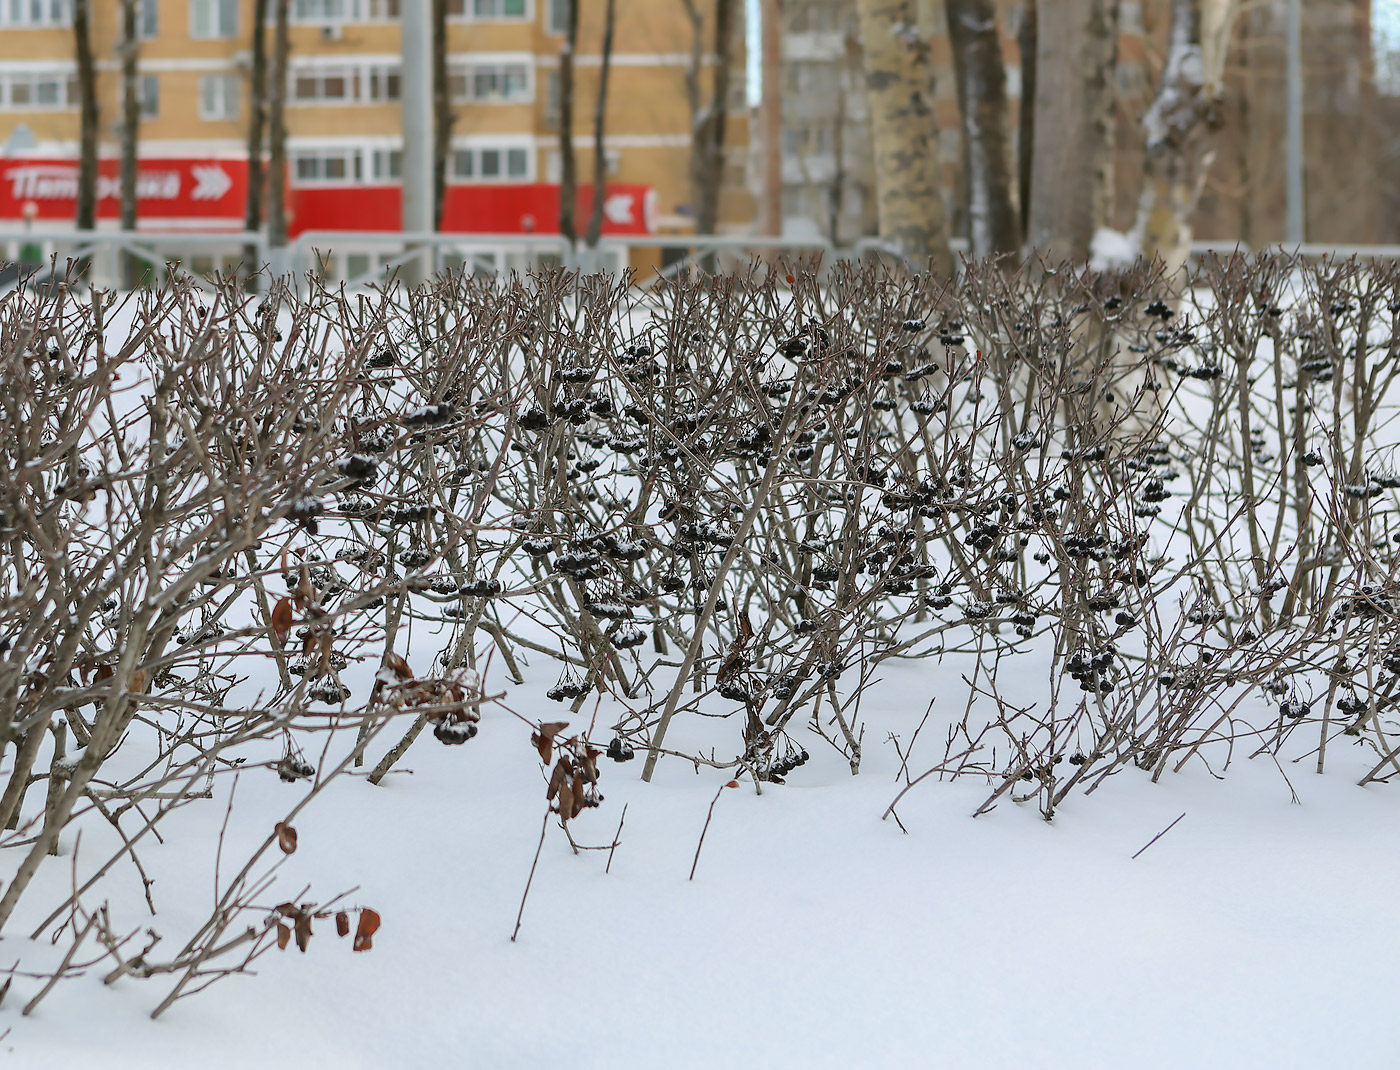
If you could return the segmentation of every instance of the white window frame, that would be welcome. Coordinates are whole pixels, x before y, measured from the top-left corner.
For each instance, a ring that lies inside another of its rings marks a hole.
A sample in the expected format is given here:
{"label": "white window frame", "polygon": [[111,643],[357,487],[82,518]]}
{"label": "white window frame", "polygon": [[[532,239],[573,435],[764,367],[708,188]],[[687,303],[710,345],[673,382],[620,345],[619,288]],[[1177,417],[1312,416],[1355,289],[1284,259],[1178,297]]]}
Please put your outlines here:
{"label": "white window frame", "polygon": [[[449,58],[449,90],[452,102],[458,104],[502,104],[507,105],[534,104],[536,96],[537,79],[533,55],[526,53],[469,53]],[[502,94],[477,94],[477,76],[493,76],[502,83],[508,70],[523,75],[523,89],[512,95]],[[451,86],[455,79],[461,79],[463,92],[453,92]]]}
{"label": "white window frame", "polygon": [[[78,106],[75,76],[71,70],[11,68],[0,73],[0,110],[12,112],[47,112],[69,110]],[[41,85],[58,85],[56,100],[49,102],[40,102],[38,87]],[[16,103],[14,90],[15,84],[25,84],[27,100]]]}
{"label": "white window frame", "polygon": [[545,32],[551,35],[566,35],[568,30],[567,21],[569,0],[543,0],[545,7]]}
{"label": "white window frame", "polygon": [[[449,6],[448,13],[449,19],[479,22],[509,22],[514,23],[533,22],[535,18],[535,0],[522,0],[524,13],[517,15],[491,13],[501,10],[503,6],[514,0],[448,0]],[[487,13],[477,13],[485,9]]]}
{"label": "white window frame", "polygon": [[160,80],[158,74],[140,74],[138,80],[139,115],[142,121],[157,119],[160,115]]}
{"label": "white window frame", "polygon": [[[517,138],[496,138],[485,137],[452,141],[447,180],[451,185],[504,185],[536,182],[537,166],[537,152],[533,140]],[[523,153],[524,171],[517,174],[510,174],[511,153]],[[495,153],[499,173],[488,176],[483,173],[488,153]],[[470,161],[470,171],[466,172],[461,166],[464,161]]]}
{"label": "white window frame", "polygon": [[[349,145],[343,143],[331,145],[301,145],[288,149],[291,185],[296,188],[339,188],[365,185],[364,170],[364,147],[358,144]],[[343,166],[345,172],[342,176],[329,177],[325,174],[327,161],[339,161]],[[305,159],[319,161],[314,167],[322,173],[304,177],[302,163]]]}
{"label": "white window frame", "polygon": [[71,0],[0,0],[0,27],[11,29],[44,29],[65,28],[71,26]]}
{"label": "white window frame", "polygon": [[[289,107],[336,107],[393,104],[402,98],[401,64],[397,57],[383,56],[365,58],[309,57],[291,64],[288,76],[287,101]],[[346,79],[347,93],[341,97],[326,97],[323,92],[326,79],[337,77]],[[304,97],[299,95],[299,82],[310,79],[317,86],[316,96]],[[397,95],[390,95],[390,78],[398,78]]]}
{"label": "white window frame", "polygon": [[153,40],[159,37],[159,0],[139,0],[137,7],[137,37],[142,40]]}
{"label": "white window frame", "polygon": [[[242,80],[237,74],[225,73],[201,75],[199,81],[199,118],[204,121],[233,121],[239,118],[241,111]],[[216,105],[210,108],[211,101]]]}
{"label": "white window frame", "polygon": [[224,40],[238,37],[240,26],[239,0],[189,0],[189,37],[194,40]]}
{"label": "white window frame", "polygon": [[420,2],[420,0],[291,0],[289,20],[294,24],[323,26],[394,21],[401,15],[388,13],[391,6],[401,8],[404,2]]}

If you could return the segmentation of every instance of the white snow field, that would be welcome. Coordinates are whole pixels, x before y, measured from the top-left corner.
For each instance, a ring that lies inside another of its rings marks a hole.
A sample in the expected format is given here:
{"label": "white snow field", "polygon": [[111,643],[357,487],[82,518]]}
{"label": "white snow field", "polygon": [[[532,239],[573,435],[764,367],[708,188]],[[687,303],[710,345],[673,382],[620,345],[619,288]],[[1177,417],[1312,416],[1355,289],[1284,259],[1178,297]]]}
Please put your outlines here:
{"label": "white snow field", "polygon": [[[608,875],[605,851],[574,855],[557,827],[550,827],[516,944],[509,941],[544,814],[540,766],[524,726],[504,712],[486,711],[478,738],[457,749],[422,740],[383,788],[343,779],[299,819],[300,849],[284,863],[269,903],[310,884],[321,897],[358,885],[351,902],[373,906],[385,919],[371,952],[356,954],[321,921],[306,953],[272,951],[256,962],[257,977],[232,977],[150,1021],[162,982],[100,983],[105,966],[60,984],[28,1019],[17,1013],[38,983],[17,981],[2,1013],[5,1052],[21,1067],[708,1067],[738,1063],[778,1067],[1385,1067],[1397,1065],[1397,928],[1390,893],[1400,879],[1400,816],[1392,787],[1354,785],[1366,763],[1337,756],[1327,775],[1288,768],[1298,802],[1269,758],[1236,762],[1222,781],[1197,764],[1154,785],[1131,768],[1046,823],[1033,807],[1007,802],[973,820],[986,791],[979,783],[923,781],[898,807],[909,834],[879,817],[898,790],[894,746],[869,746],[866,768],[854,779],[834,751],[820,752],[785,785],[722,792],[692,882],[686,879],[721,774],[670,760],[646,786],[633,762],[603,771],[604,804],[575,821],[580,843],[609,844],[624,803],[627,819]],[[197,924],[212,901],[211,865],[225,808],[213,802],[172,815],[163,828],[172,848],[143,851],[161,917],[142,920],[133,895],[120,923],[175,930]],[[258,769],[243,777],[224,852],[234,860],[262,839],[295,788]],[[899,667],[882,686],[866,738],[909,732],[909,709],[936,685],[920,668]],[[29,899],[47,904],[67,886],[64,867],[51,866]],[[1182,813],[1187,815],[1136,860],[1131,857]]]}

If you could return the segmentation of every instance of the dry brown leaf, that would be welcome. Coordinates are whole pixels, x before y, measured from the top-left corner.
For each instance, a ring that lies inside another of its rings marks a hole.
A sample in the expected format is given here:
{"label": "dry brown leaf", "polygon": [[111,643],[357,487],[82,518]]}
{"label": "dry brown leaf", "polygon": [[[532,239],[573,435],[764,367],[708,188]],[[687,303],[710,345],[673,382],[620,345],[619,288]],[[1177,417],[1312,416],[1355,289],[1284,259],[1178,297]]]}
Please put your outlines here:
{"label": "dry brown leaf", "polygon": [[328,626],[319,632],[318,637],[320,653],[319,674],[325,674],[331,671],[331,656],[333,652],[335,633],[332,627]]}
{"label": "dry brown leaf", "polygon": [[380,672],[380,677],[385,683],[398,682],[404,682],[414,679],[414,674],[406,660],[399,654],[390,652],[385,655]]}
{"label": "dry brown leaf", "polygon": [[283,853],[289,855],[295,852],[297,848],[297,834],[296,829],[285,822],[279,822],[274,826],[279,846]]}
{"label": "dry brown leaf", "polygon": [[277,945],[280,950],[285,950],[289,943],[292,935],[292,930],[284,923],[279,920],[276,924],[277,936]]}
{"label": "dry brown leaf", "polygon": [[[565,757],[561,757],[553,769],[547,791],[547,801],[553,801],[558,795],[562,799],[564,789],[567,787],[572,770],[569,760]],[[561,812],[563,808],[561,804]]]}
{"label": "dry brown leaf", "polygon": [[293,623],[293,611],[291,600],[286,597],[281,597],[275,605],[271,615],[271,626],[273,634],[279,646],[285,645],[289,636]]}
{"label": "dry brown leaf", "polygon": [[144,670],[138,669],[131,674],[129,691],[136,693],[144,692],[146,685],[146,674]]}
{"label": "dry brown leaf", "polygon": [[575,775],[572,784],[571,798],[572,804],[570,818],[575,817],[584,809],[584,800],[586,796],[586,783],[582,776]]}
{"label": "dry brown leaf", "polygon": [[548,764],[551,759],[553,742],[558,733],[567,727],[568,722],[549,722],[541,724],[540,729],[531,735],[531,742],[539,752],[543,763]]}
{"label": "dry brown leaf", "polygon": [[340,911],[335,915],[337,935],[343,938],[350,932],[349,926],[348,913],[345,911]]}
{"label": "dry brown leaf", "polygon": [[381,925],[381,919],[377,912],[368,908],[362,908],[356,929],[353,946],[354,951],[367,951],[372,949],[372,937]]}
{"label": "dry brown leaf", "polygon": [[299,950],[304,953],[312,935],[312,915],[308,912],[300,912],[294,922],[294,933]]}
{"label": "dry brown leaf", "polygon": [[296,917],[300,912],[300,908],[295,904],[291,902],[283,902],[274,908],[276,912],[286,917]]}

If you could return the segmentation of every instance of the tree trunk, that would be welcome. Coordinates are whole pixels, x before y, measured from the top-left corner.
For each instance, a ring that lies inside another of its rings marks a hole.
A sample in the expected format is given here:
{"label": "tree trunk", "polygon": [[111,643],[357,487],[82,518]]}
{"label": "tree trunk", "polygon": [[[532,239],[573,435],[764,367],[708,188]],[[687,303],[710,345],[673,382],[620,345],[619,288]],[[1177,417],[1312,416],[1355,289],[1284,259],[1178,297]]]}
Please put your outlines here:
{"label": "tree trunk", "polygon": [[559,222],[561,235],[568,241],[572,250],[577,242],[575,212],[577,196],[577,175],[573,139],[574,117],[574,60],[578,41],[579,0],[567,0],[568,10],[567,33],[561,50],[559,72],[560,98],[560,169],[561,173]]}
{"label": "tree trunk", "polygon": [[450,154],[452,131],[455,121],[450,94],[448,63],[447,35],[448,0],[433,0],[433,78],[434,124],[433,163],[434,231],[441,230],[447,183],[447,173]]}
{"label": "tree trunk", "polygon": [[704,48],[704,16],[693,0],[684,0],[692,25],[692,50],[687,76],[687,93],[691,114],[691,158],[690,163],[691,197],[697,234],[707,235],[715,233],[718,221],[722,186],[733,34],[737,0],[714,0],[714,50],[715,62],[709,101],[704,104],[701,86],[701,71]]}
{"label": "tree trunk", "polygon": [[778,236],[782,234],[783,202],[782,148],[783,126],[783,63],[782,50],[783,34],[781,0],[761,0],[761,82],[762,90],[757,127],[761,155],[760,182],[757,229],[760,234]]}
{"label": "tree trunk", "polygon": [[1037,0],[1025,0],[1018,32],[1021,78],[1018,139],[1018,175],[1021,242],[1027,242],[1029,229],[1035,122],[1034,118],[1037,83]]}
{"label": "tree trunk", "polygon": [[914,264],[931,258],[934,271],[950,275],[953,267],[949,249],[932,103],[932,82],[927,44],[918,38],[913,0],[858,0],[858,5],[873,144],[880,239],[889,251]]}
{"label": "tree trunk", "polygon": [[99,116],[96,80],[96,70],[92,47],[91,24],[91,0],[73,0],[73,19],[81,125],[78,183],[75,226],[79,229],[91,230],[95,227],[97,205]]}
{"label": "tree trunk", "polygon": [[285,102],[288,80],[289,29],[288,22],[290,0],[276,0],[274,44],[270,77],[268,129],[269,139],[268,210],[268,240],[270,246],[278,248],[285,246],[287,241],[287,226],[285,196],[286,170],[286,145]]}
{"label": "tree trunk", "polygon": [[1086,260],[1095,230],[1111,224],[1118,23],[1118,0],[1039,0],[1037,14],[1036,80],[1033,153],[1034,167],[1030,198],[1029,241],[1048,261]]}
{"label": "tree trunk", "polygon": [[1021,245],[1019,219],[1011,161],[1005,67],[998,33],[995,0],[946,0],[946,12],[964,136],[967,177],[969,232],[973,256],[981,257],[1014,251]]}
{"label": "tree trunk", "polygon": [[595,104],[592,208],[585,239],[589,249],[595,249],[600,239],[605,200],[606,166],[605,137],[607,96],[615,27],[615,0],[607,0],[598,90]]}
{"label": "tree trunk", "polygon": [[[120,131],[120,226],[123,231],[136,231],[138,208],[137,192],[138,162],[137,156],[140,116],[139,79],[138,75],[139,45],[137,28],[138,0],[121,0],[121,42],[120,46],[122,101],[122,115]],[[123,250],[120,258],[121,270],[120,286],[124,289],[132,289],[141,281],[137,278],[138,260],[130,251]]]}
{"label": "tree trunk", "polygon": [[1143,119],[1145,135],[1144,181],[1135,228],[1143,255],[1161,257],[1169,274],[1181,271],[1187,262],[1192,232],[1191,222],[1213,155],[1213,132],[1220,126],[1224,60],[1237,0],[1173,0],[1166,60],[1155,101]]}
{"label": "tree trunk", "polygon": [[[255,233],[261,228],[263,219],[264,173],[263,163],[264,133],[268,104],[267,80],[268,70],[265,27],[267,19],[269,0],[255,0],[252,31],[247,148],[248,183],[244,227],[245,231]],[[247,246],[244,251],[244,277],[250,277],[261,269],[257,246]]]}

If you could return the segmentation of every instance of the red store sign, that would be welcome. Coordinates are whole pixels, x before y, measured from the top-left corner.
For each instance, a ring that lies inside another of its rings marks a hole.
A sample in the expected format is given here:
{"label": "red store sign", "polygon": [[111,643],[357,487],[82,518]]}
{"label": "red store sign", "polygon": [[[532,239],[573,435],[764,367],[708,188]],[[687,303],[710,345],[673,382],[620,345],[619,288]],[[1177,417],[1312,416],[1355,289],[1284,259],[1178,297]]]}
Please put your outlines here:
{"label": "red store sign", "polygon": [[[176,220],[221,229],[240,228],[246,205],[248,175],[246,161],[225,159],[144,159],[138,164],[138,217],[143,220]],[[559,233],[559,185],[537,183],[507,185],[449,185],[445,195],[442,231],[452,233]],[[399,231],[402,193],[398,185],[289,186],[287,203],[291,236],[307,230]],[[79,169],[72,159],[28,159],[0,159],[0,220],[74,221]],[[609,184],[604,188],[603,235],[645,235],[655,231],[656,193],[652,187],[635,184]],[[98,218],[119,218],[119,161],[105,158],[99,161]],[[574,219],[579,232],[585,231],[592,209],[592,188],[579,187]]]}

